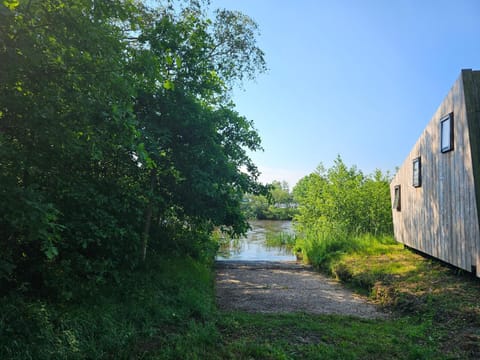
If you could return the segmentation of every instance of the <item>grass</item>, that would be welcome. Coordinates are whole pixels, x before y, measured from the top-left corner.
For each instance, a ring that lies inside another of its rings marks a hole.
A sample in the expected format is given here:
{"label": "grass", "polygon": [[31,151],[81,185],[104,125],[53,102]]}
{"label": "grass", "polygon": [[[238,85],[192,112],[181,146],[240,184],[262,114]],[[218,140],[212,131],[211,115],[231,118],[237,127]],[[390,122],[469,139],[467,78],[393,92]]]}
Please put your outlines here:
{"label": "grass", "polygon": [[125,275],[122,284],[118,285],[111,284],[101,288],[92,287],[92,295],[72,303],[51,303],[46,300],[34,300],[17,295],[10,297],[5,297],[0,300],[0,359],[132,359],[143,358],[150,353],[161,350],[162,358],[178,359],[181,352],[182,356],[201,356],[203,347],[218,336],[218,332],[210,319],[215,317],[214,299],[212,295],[213,281],[210,268],[191,259],[169,259],[157,258],[144,270]]}
{"label": "grass", "polygon": [[435,346],[452,359],[480,359],[480,294],[480,280],[472,275],[406,248],[389,237],[374,237],[369,234],[358,237],[350,237],[350,243],[345,236],[327,236],[313,242],[304,241],[303,248],[307,259],[318,268],[342,281],[354,290],[367,296],[393,314],[397,322],[408,321],[420,324],[426,328],[429,335],[435,342]]}
{"label": "grass", "polygon": [[311,315],[302,313],[268,315],[237,312],[220,312],[215,307],[213,273],[210,267],[190,259],[155,259],[145,270],[130,274],[121,285],[98,288],[90,296],[73,303],[62,304],[25,298],[19,295],[0,299],[0,358],[13,359],[374,359],[480,359],[480,281],[459,271],[405,249],[388,238],[363,237],[355,240],[346,250],[332,243],[324,248],[336,249],[336,256],[323,256],[324,262],[316,265],[385,308],[391,315],[388,319],[368,320],[344,316]]}
{"label": "grass", "polygon": [[406,319],[393,321],[365,320],[350,317],[300,314],[269,315],[236,313],[226,314],[220,326],[223,336],[222,358],[229,359],[429,359],[433,358],[440,359],[445,358],[437,348],[435,340],[429,338],[427,326]]}
{"label": "grass", "polygon": [[295,247],[296,239],[295,234],[288,232],[282,231],[284,232],[267,232],[266,237],[266,245],[269,247],[284,247],[289,250],[293,249],[294,245]]}
{"label": "grass", "polygon": [[218,323],[221,334],[221,342],[218,346],[221,356],[213,358],[239,359],[480,359],[480,281],[470,275],[420,255],[397,244],[389,237],[375,237],[368,235],[353,239],[348,245],[342,237],[336,244],[334,238],[328,239],[328,244],[321,244],[321,249],[307,248],[311,250],[309,259],[321,259],[323,263],[314,263],[318,268],[339,279],[354,290],[367,296],[392,315],[386,320],[366,320],[350,317],[300,314],[277,315],[248,314],[236,312],[223,314]]}

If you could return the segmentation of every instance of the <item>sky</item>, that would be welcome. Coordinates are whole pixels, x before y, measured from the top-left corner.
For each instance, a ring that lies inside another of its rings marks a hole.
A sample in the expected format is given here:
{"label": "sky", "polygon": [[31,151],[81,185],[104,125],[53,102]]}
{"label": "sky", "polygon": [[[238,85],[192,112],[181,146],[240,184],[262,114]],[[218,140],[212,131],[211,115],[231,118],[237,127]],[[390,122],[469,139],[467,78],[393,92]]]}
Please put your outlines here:
{"label": "sky", "polygon": [[367,175],[378,169],[393,172],[401,165],[427,124],[463,69],[480,70],[480,0],[361,0],[211,0],[211,8],[224,8],[241,11],[255,20],[260,28],[259,46],[265,53],[269,70],[233,92],[233,100],[239,113],[253,121],[262,139],[263,152],[250,153],[262,173],[260,181],[286,180],[292,188],[299,179],[313,172],[320,163],[328,168],[339,154],[348,166],[355,165]]}

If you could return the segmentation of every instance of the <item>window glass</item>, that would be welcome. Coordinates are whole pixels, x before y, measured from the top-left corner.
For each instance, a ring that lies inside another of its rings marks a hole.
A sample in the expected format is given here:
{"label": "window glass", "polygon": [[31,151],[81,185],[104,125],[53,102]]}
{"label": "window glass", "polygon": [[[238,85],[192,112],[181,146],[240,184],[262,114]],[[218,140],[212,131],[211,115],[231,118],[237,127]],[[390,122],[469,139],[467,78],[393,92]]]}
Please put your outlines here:
{"label": "window glass", "polygon": [[394,189],[394,197],[393,208],[400,212],[401,209],[401,189],[400,185],[396,185]]}
{"label": "window glass", "polygon": [[453,114],[449,114],[449,115],[441,120],[441,152],[447,152],[453,150]]}
{"label": "window glass", "polygon": [[413,160],[413,186],[416,187],[420,187],[421,185],[421,159],[422,158],[418,157],[417,158]]}

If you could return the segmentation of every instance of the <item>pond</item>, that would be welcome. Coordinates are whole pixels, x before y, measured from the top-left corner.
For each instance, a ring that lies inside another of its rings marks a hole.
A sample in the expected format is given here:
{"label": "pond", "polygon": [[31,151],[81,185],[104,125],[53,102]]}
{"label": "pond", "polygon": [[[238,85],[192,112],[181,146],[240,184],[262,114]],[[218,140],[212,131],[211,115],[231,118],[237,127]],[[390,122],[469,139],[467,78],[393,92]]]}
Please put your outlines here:
{"label": "pond", "polygon": [[284,247],[276,247],[268,246],[266,242],[269,236],[280,236],[284,234],[293,236],[292,221],[255,220],[250,222],[251,230],[249,230],[245,237],[228,241],[220,248],[217,256],[217,260],[241,260],[264,261],[294,261],[296,258],[291,250]]}

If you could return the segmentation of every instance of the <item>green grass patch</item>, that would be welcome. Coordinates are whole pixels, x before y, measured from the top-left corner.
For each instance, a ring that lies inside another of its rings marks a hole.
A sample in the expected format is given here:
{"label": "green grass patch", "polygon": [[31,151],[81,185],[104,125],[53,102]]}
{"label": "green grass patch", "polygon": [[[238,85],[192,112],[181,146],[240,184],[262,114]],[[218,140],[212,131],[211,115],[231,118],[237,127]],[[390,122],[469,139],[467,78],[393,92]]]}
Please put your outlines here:
{"label": "green grass patch", "polygon": [[210,320],[215,317],[215,305],[212,293],[213,283],[212,272],[209,267],[190,259],[168,259],[158,258],[148,264],[147,269],[129,274],[125,274],[120,285],[111,284],[100,288],[93,286],[91,296],[79,300],[75,303],[51,303],[45,300],[34,300],[19,296],[0,299],[0,359],[121,359],[142,358],[151,353],[161,352],[163,358],[175,359],[201,356],[203,348],[217,339],[219,335],[214,323]]}
{"label": "green grass patch", "polygon": [[299,242],[296,246],[302,249],[305,259],[321,270],[337,278],[353,289],[365,295],[395,315],[398,326],[405,326],[404,321],[417,323],[426,328],[436,342],[436,346],[446,354],[447,358],[458,359],[480,359],[480,301],[480,282],[478,278],[440,262],[414,252],[395,242],[392,237],[375,237],[370,235],[356,236],[349,236],[341,232],[328,232]]}
{"label": "green grass patch", "polygon": [[353,236],[341,230],[335,229],[327,230],[309,234],[302,238],[298,238],[295,247],[296,251],[301,252],[304,260],[319,269],[326,271],[333,272],[332,267],[337,265],[339,260],[350,254],[355,254],[361,256],[367,256],[388,254],[393,250],[399,250],[403,249],[403,245],[396,243],[392,236],[375,236],[368,234]]}
{"label": "green grass patch", "polygon": [[221,351],[218,358],[229,359],[433,359],[448,359],[438,348],[438,341],[430,326],[407,319],[393,320],[366,320],[352,317],[298,314],[270,315],[236,313],[226,313],[219,322],[219,327],[223,335]]}

